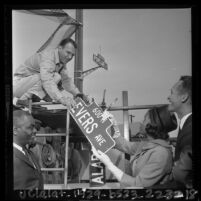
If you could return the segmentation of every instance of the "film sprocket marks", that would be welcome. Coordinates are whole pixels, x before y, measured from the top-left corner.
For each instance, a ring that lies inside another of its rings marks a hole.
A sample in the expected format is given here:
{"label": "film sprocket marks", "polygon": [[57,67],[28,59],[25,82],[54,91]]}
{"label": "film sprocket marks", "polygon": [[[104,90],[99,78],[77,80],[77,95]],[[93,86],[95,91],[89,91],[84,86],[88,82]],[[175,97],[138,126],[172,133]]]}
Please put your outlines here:
{"label": "film sprocket marks", "polygon": [[96,104],[98,103],[93,102],[89,105],[86,105],[84,101],[80,98],[79,97],[75,99],[76,103],[76,106],[70,110],[70,113],[83,133],[87,138],[91,144],[92,145],[98,150],[103,151],[101,152],[105,153],[115,146],[115,142],[111,136],[110,137],[109,131],[112,124],[112,123],[107,117],[106,119],[104,114],[103,116],[103,112],[102,109]]}
{"label": "film sprocket marks", "polygon": [[76,188],[78,189],[60,190],[18,190],[14,192],[16,197],[14,198],[18,198],[22,200],[29,198],[33,200],[50,199],[71,200],[79,199],[80,200],[144,200],[142,201],[149,200],[178,200],[176,201],[183,200],[197,200],[199,195],[198,196],[198,191],[192,188],[193,189],[185,189],[179,190],[165,189],[161,190],[153,189],[137,189],[139,190],[133,189],[94,189]]}

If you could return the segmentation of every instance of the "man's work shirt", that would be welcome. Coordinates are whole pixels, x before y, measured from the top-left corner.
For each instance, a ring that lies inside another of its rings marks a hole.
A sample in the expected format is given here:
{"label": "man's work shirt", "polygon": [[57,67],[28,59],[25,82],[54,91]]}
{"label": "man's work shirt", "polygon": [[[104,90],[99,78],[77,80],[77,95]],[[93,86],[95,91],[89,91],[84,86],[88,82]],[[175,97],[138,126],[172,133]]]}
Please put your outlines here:
{"label": "man's work shirt", "polygon": [[51,49],[43,51],[35,54],[29,58],[21,65],[17,68],[15,73],[14,76],[21,77],[21,78],[30,76],[39,73],[43,87],[50,97],[55,100],[59,100],[62,96],[62,95],[57,86],[57,85],[54,80],[54,74],[58,72],[61,76],[62,85],[66,91],[70,92],[74,95],[75,95],[80,92],[79,91],[76,86],[75,86],[71,77],[69,77],[66,66],[62,63],[59,61],[59,57],[58,48],[54,49]]}

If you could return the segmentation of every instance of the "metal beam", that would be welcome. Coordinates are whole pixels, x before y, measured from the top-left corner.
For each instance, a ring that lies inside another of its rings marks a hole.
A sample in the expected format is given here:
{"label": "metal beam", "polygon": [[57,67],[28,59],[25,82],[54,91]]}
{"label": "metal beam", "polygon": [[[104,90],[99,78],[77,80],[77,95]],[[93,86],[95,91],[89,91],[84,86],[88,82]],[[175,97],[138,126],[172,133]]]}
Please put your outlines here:
{"label": "metal beam", "polygon": [[[153,104],[151,105],[139,105],[127,106],[123,106],[109,107],[108,111],[112,111],[127,110],[135,110],[146,109],[150,109],[154,107],[158,107],[168,105],[166,104]],[[32,103],[32,105],[61,105],[61,103],[45,102],[36,102]]]}
{"label": "metal beam", "polygon": [[36,137],[44,137],[53,136],[51,137],[56,136],[66,136],[66,133],[39,133],[41,134],[36,134]]}
{"label": "metal beam", "polygon": [[[129,128],[129,114],[128,110],[123,110],[123,115],[124,131],[124,138],[128,141],[130,141]],[[128,91],[122,91],[123,105],[123,107],[127,107],[128,105]],[[128,168],[129,170],[128,164],[125,162],[124,166],[126,174],[127,172],[128,174]],[[130,156],[129,154],[125,154],[125,159],[130,160]]]}
{"label": "metal beam", "polygon": [[[75,55],[75,61],[74,78],[74,82],[76,86],[77,86],[81,93],[82,91],[83,93],[83,80],[80,76],[79,72],[82,72],[83,70],[83,26],[79,26],[75,33],[75,40],[77,44],[77,47]],[[83,10],[81,9],[76,9],[76,20],[81,23],[83,24]]]}
{"label": "metal beam", "polygon": [[66,119],[66,135],[65,150],[65,165],[64,169],[65,167],[64,172],[64,186],[66,190],[67,188],[68,180],[67,182],[68,176],[68,155],[69,139],[69,132],[70,118],[70,114],[69,110],[67,110]]}
{"label": "metal beam", "polygon": [[50,172],[55,171],[64,171],[64,168],[41,168],[41,171],[52,171]]}
{"label": "metal beam", "polygon": [[155,104],[151,105],[140,105],[126,106],[121,106],[111,107],[107,110],[109,111],[113,111],[128,110],[135,110],[146,109],[150,109],[154,107],[158,107],[168,105],[166,104]]}
{"label": "metal beam", "polygon": [[[128,110],[123,110],[123,114],[124,130],[124,138],[129,141],[129,117]],[[127,91],[123,91],[122,93],[123,101],[123,107],[129,106],[128,105],[128,93]]]}

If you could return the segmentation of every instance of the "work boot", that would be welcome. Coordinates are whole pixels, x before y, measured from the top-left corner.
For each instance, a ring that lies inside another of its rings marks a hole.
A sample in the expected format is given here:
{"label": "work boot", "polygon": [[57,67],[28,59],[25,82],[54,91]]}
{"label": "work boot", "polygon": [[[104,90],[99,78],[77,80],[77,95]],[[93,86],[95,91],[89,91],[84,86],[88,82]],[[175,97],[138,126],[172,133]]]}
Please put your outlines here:
{"label": "work boot", "polygon": [[28,107],[29,103],[29,100],[22,100],[18,99],[16,103],[16,106],[21,106]]}
{"label": "work boot", "polygon": [[43,100],[47,102],[52,102],[52,100],[48,94],[47,93],[45,97],[41,99],[41,98],[34,94],[32,96],[32,102],[41,102],[39,101]]}
{"label": "work boot", "polygon": [[32,97],[32,102],[40,102],[41,98],[40,99],[37,95],[33,94]]}
{"label": "work boot", "polygon": [[46,96],[42,99],[47,102],[52,102],[53,101],[47,93]]}

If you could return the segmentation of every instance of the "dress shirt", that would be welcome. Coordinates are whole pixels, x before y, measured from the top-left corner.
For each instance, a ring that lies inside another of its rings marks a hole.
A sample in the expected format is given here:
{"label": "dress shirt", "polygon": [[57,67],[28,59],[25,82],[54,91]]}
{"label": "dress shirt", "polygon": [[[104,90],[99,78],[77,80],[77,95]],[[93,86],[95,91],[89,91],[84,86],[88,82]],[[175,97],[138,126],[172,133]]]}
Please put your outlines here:
{"label": "dress shirt", "polygon": [[18,145],[14,142],[13,143],[13,147],[14,147],[24,154],[25,155],[26,155],[22,147]]}
{"label": "dress shirt", "polygon": [[184,124],[186,120],[192,113],[193,112],[186,114],[188,115],[183,116],[181,120],[180,121],[180,127],[178,128],[182,129]]}

